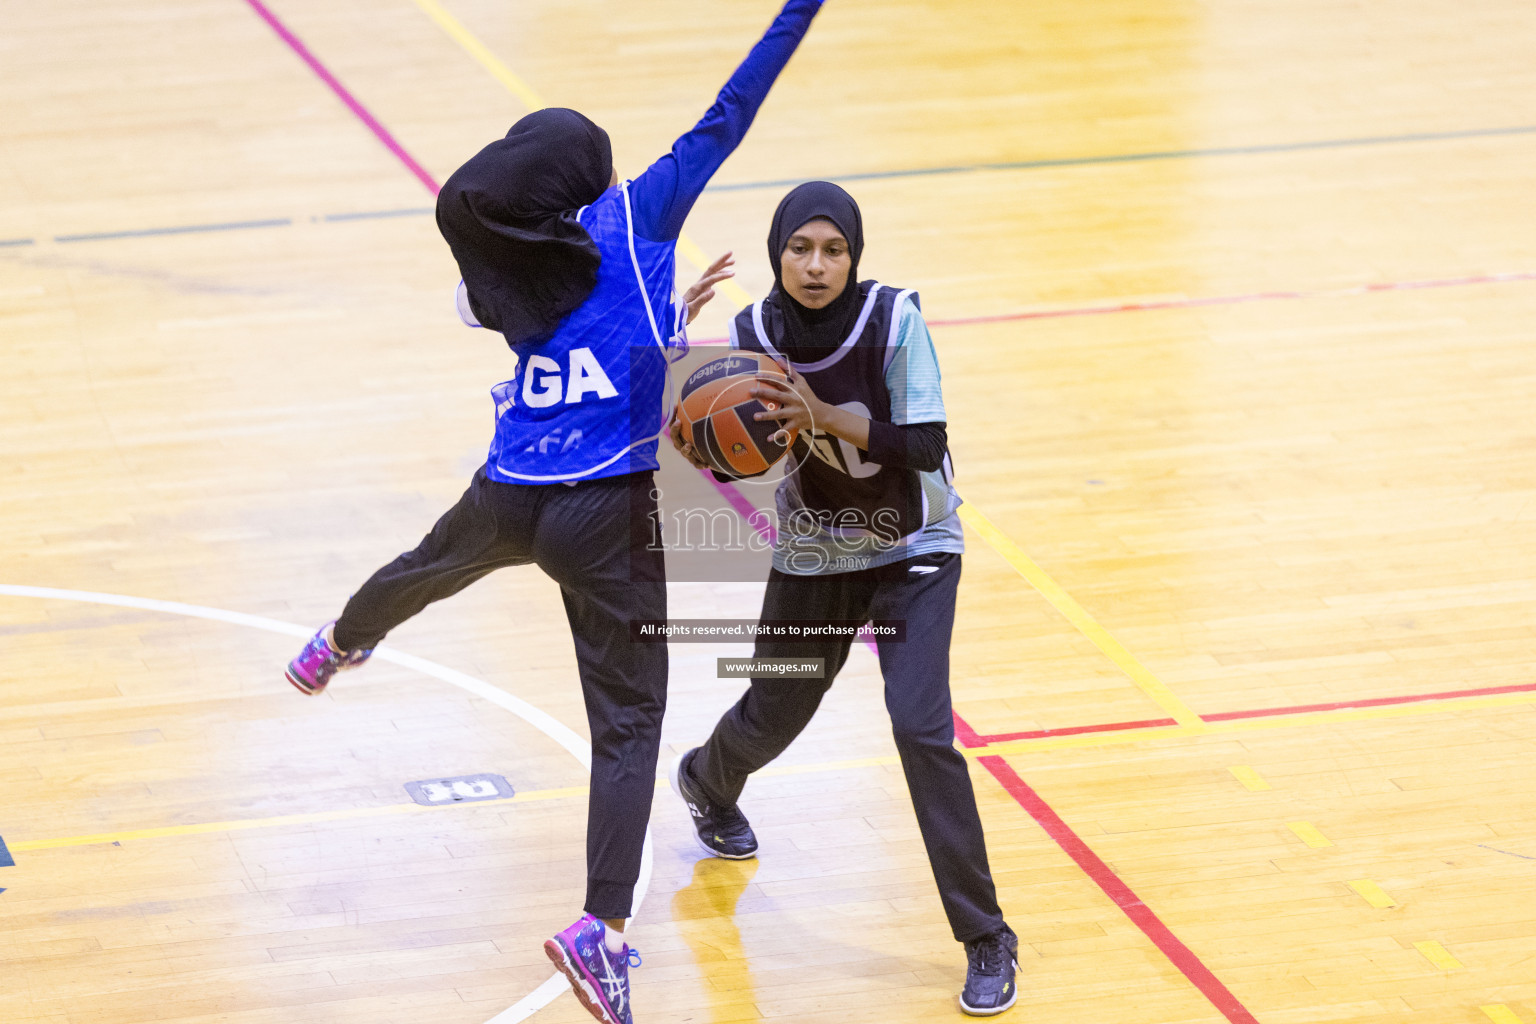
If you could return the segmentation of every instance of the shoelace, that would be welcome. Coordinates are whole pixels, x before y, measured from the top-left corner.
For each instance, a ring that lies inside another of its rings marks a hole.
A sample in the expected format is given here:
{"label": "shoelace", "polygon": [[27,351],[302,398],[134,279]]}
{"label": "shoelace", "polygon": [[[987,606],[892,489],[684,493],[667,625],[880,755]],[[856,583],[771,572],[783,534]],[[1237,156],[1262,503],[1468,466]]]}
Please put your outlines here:
{"label": "shoelace", "polygon": [[739,808],[733,805],[732,807],[718,809],[715,814],[718,831],[725,835],[739,837],[750,827],[744,815],[740,812]]}
{"label": "shoelace", "polygon": [[633,947],[627,947],[626,953],[628,966],[632,968],[639,968],[642,964],[641,956],[638,950]]}
{"label": "shoelace", "polygon": [[987,976],[1000,976],[1003,972],[1003,965],[1011,955],[1001,936],[997,935],[980,940],[973,944],[969,952],[970,966],[975,973]]}

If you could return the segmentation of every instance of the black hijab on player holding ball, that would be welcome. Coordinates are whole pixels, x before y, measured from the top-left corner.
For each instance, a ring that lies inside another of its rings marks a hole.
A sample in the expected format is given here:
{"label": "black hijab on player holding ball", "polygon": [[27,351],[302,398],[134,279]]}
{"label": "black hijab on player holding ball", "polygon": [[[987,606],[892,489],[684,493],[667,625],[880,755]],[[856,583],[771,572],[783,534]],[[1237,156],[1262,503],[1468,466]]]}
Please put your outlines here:
{"label": "black hijab on player holding ball", "polygon": [[[840,186],[826,181],[811,181],[796,187],[782,199],[771,222],[767,244],[776,283],[764,305],[764,325],[776,347],[796,363],[813,363],[832,354],[856,326],[867,291],[858,284],[857,272],[864,245],[862,213],[855,199]],[[827,220],[837,229],[846,245],[849,263],[842,291],[818,309],[802,304],[785,288],[783,263],[787,248],[800,230],[815,220]],[[941,422],[900,425],[871,420],[867,450],[870,462],[922,471],[939,470],[947,451],[946,424]]]}
{"label": "black hijab on player holding ball", "polygon": [[[765,308],[765,324],[777,347],[796,362],[813,362],[831,354],[845,339],[857,321],[862,303],[857,273],[863,245],[862,213],[853,197],[832,182],[814,181],[797,186],[782,199],[771,222],[767,243],[775,284]],[[783,259],[787,246],[799,230],[818,218],[830,222],[842,235],[850,262],[841,292],[820,308],[809,307],[796,300],[783,285]]]}
{"label": "black hijab on player holding ball", "polygon": [[551,331],[565,315],[578,308],[595,287],[601,258],[596,244],[575,217],[576,210],[597,200],[613,181],[612,147],[607,133],[583,115],[567,108],[547,108],[528,114],[515,123],[504,138],[489,144],[451,175],[437,196],[437,223],[461,270],[472,311],[481,325],[501,332],[511,346]]}

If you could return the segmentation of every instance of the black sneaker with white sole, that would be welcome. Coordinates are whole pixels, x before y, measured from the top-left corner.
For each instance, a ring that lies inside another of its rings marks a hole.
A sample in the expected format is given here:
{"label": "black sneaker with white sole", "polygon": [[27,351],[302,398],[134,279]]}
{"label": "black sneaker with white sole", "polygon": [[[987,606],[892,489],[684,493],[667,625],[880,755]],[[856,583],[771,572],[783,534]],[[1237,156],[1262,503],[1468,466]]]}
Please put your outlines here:
{"label": "black sneaker with white sole", "polygon": [[698,749],[694,748],[681,755],[673,761],[669,773],[672,790],[684,801],[690,812],[696,832],[696,840],[702,849],[714,856],[726,859],[739,860],[753,858],[758,848],[758,843],[749,823],[736,805],[725,807],[712,805],[688,775],[688,766]]}
{"label": "black sneaker with white sole", "polygon": [[1017,968],[1017,936],[1006,924],[1000,932],[965,944],[968,966],[966,982],[959,999],[961,1010],[970,1016],[989,1016],[1002,1013],[1013,1005],[1017,997],[1015,976]]}

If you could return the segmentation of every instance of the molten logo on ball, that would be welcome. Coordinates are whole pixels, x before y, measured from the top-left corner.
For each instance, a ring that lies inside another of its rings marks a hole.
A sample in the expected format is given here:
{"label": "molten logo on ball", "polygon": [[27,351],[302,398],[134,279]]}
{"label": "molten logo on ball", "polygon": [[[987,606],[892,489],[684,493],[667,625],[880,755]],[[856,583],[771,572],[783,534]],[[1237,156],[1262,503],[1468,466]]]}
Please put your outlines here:
{"label": "molten logo on ball", "polygon": [[777,412],[782,403],[751,394],[760,387],[760,377],[787,384],[785,372],[778,364],[762,353],[739,351],[707,361],[683,383],[678,409],[682,436],[706,463],[721,473],[738,478],[760,476],[786,455],[795,438],[795,431],[785,431],[786,437],[776,437],[782,426],[772,418],[756,419],[758,413]]}

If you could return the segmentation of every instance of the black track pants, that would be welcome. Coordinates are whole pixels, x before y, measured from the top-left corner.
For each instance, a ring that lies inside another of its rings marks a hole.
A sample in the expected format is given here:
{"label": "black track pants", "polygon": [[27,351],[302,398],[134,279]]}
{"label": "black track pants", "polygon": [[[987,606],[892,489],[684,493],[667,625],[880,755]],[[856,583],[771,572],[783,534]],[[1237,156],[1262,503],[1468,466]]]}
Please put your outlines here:
{"label": "black track pants", "polygon": [[666,620],[667,606],[663,552],[656,536],[651,473],[647,472],[564,485],[523,486],[490,481],[481,469],[457,504],[443,515],[420,544],[377,571],[348,602],[333,631],[336,644],[345,649],[376,646],[389,631],[435,601],[446,598],[500,567],[534,563],[560,585],[573,638],[592,740],[592,761],[587,840],[588,878],[585,911],[604,918],[629,917],[653,795],[668,673],[667,645],[631,642],[631,619]]}
{"label": "black track pants", "polygon": [[[949,685],[949,651],[961,565],[959,554],[934,554],[859,572],[809,576],[770,573],[762,611],[763,620],[904,620],[905,642],[878,641],[879,659],[895,741],[940,896],[956,939],[963,942],[989,935],[1004,926],[987,860],[985,841],[965,758],[955,749]],[[690,773],[712,804],[736,804],[749,775],[778,756],[809,722],[849,653],[851,638],[802,643],[759,640],[753,654],[759,657],[825,658],[827,676],[821,680],[754,678],[745,694],[724,716],[689,765]]]}

